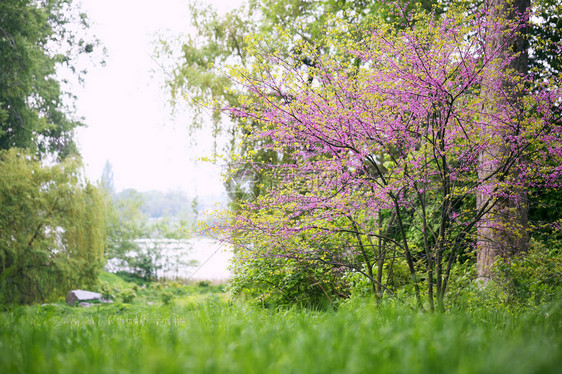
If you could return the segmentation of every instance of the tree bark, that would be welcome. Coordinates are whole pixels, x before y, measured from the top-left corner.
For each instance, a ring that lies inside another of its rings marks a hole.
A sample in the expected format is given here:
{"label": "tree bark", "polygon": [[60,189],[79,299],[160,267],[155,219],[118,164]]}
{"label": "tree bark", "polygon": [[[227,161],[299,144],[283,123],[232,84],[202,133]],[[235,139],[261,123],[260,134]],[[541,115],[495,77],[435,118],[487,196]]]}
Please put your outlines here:
{"label": "tree bark", "polygon": [[[510,193],[516,199],[499,198],[494,201],[489,210],[483,217],[477,229],[477,275],[485,285],[492,276],[492,266],[498,256],[505,256],[527,250],[528,246],[528,212],[527,193],[524,189],[516,190],[511,189]],[[492,188],[497,185],[501,177],[516,178],[517,172],[516,167],[510,166],[510,150],[501,140],[498,144],[490,145],[480,156],[478,173],[480,180]],[[499,60],[502,61],[509,53],[518,53],[517,57],[513,59],[507,68],[512,69],[518,74],[528,74],[528,43],[526,39],[527,27],[523,27],[516,35],[511,37],[501,32],[491,36],[491,41],[489,45],[489,54],[499,50]],[[530,6],[530,0],[488,0],[492,19],[513,20],[525,13]],[[516,106],[520,96],[514,89],[512,81],[504,80],[501,85],[501,89],[507,93],[505,100],[510,104]],[[477,210],[482,209],[491,198],[489,194],[481,192],[476,195]],[[484,97],[492,95],[492,87],[485,84],[482,93]],[[490,166],[490,160],[498,161],[494,166]],[[504,131],[503,138],[511,134]],[[497,131],[489,127],[488,131]],[[487,109],[493,111],[494,107]]]}

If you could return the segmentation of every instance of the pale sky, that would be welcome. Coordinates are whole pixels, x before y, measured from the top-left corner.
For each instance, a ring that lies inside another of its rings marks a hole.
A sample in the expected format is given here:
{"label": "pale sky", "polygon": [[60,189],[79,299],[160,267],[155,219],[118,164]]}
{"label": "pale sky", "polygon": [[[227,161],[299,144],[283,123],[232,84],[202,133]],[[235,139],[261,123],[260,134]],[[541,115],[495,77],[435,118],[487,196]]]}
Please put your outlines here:
{"label": "pale sky", "polygon": [[[84,160],[87,178],[94,181],[99,179],[106,161],[112,162],[114,176],[114,184],[117,191],[127,188],[134,188],[141,191],[153,189],[164,191],[182,189],[192,196],[217,195],[223,192],[219,168],[208,163],[197,161],[199,157],[210,156],[212,143],[211,135],[205,133],[197,134],[197,147],[193,146],[187,131],[189,116],[185,114],[173,119],[167,106],[167,96],[161,88],[163,77],[152,57],[157,32],[172,36],[189,32],[188,0],[82,0],[82,10],[88,14],[92,31],[107,49],[106,66],[88,70],[84,87],[77,89],[79,115],[84,116],[87,127],[78,130],[77,139]],[[239,5],[242,0],[206,0],[223,12]]]}

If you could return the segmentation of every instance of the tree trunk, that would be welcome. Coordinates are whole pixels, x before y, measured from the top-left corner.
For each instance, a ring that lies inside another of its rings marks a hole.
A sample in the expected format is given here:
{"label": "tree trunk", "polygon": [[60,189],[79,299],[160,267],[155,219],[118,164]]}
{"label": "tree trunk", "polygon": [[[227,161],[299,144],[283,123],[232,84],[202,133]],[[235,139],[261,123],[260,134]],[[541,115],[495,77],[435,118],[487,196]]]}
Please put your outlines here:
{"label": "tree trunk", "polygon": [[[527,195],[525,189],[509,192],[515,195],[516,199],[498,199],[493,201],[488,194],[480,192],[476,197],[477,210],[483,209],[487,206],[491,208],[482,218],[477,230],[477,275],[484,284],[490,279],[492,266],[497,256],[505,256],[526,250],[528,246],[528,212]],[[490,52],[499,50],[500,62],[509,53],[515,52],[520,54],[507,67],[520,74],[528,74],[528,43],[526,39],[527,26],[509,40],[505,34],[498,33],[491,37]],[[501,144],[490,145],[480,156],[479,165],[479,176],[480,180],[490,179],[485,182],[491,186],[496,186],[502,173],[497,173],[499,165],[507,166],[509,154],[507,147]],[[530,6],[530,0],[488,0],[491,11],[490,17],[495,18],[513,20],[522,15]],[[512,88],[512,82],[505,79],[502,83],[502,89],[508,93],[506,100],[511,104],[515,104],[520,97]],[[508,171],[509,177],[516,177],[517,171],[513,167]],[[483,89],[484,97],[491,94],[489,87]],[[489,160],[499,160],[498,164],[491,166]],[[496,131],[491,128],[487,131]],[[511,135],[506,133],[502,136]]]}

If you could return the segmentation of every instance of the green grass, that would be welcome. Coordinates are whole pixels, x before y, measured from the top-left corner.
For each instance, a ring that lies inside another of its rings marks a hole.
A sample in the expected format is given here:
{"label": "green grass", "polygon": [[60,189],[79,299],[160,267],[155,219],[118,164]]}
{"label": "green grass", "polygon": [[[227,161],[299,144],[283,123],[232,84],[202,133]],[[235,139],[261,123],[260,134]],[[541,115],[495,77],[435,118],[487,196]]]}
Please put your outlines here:
{"label": "green grass", "polygon": [[242,304],[224,302],[214,294],[201,294],[198,299],[184,302],[184,296],[176,298],[168,305],[125,304],[99,305],[86,309],[55,305],[20,307],[0,313],[0,373],[554,373],[559,373],[562,366],[562,307],[560,303],[519,314],[487,310],[476,313],[451,312],[444,315],[415,312],[396,305],[387,304],[378,308],[369,301],[357,299],[343,304],[338,311],[317,312],[301,310],[272,311],[249,308]]}

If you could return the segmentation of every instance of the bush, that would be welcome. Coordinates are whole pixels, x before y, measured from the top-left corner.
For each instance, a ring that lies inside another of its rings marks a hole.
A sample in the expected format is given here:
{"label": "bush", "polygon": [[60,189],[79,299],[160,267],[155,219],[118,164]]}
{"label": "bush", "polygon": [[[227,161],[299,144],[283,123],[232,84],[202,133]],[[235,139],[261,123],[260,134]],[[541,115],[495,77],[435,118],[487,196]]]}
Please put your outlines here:
{"label": "bush", "polygon": [[175,296],[172,292],[168,291],[165,291],[161,293],[161,298],[162,302],[166,305],[170,305],[172,303]]}
{"label": "bush", "polygon": [[234,266],[234,275],[229,284],[229,291],[235,296],[246,300],[252,304],[270,308],[293,306],[305,307],[315,309],[337,304],[339,298],[348,297],[349,291],[347,282],[343,279],[342,274],[339,270],[316,262],[290,259],[241,251],[236,254]]}
{"label": "bush", "polygon": [[505,293],[507,298],[507,301],[521,305],[538,305],[552,300],[562,293],[562,250],[561,246],[548,248],[541,242],[535,240],[531,240],[530,248],[528,252],[519,255],[511,258],[501,259],[496,263],[496,275],[498,283]]}
{"label": "bush", "polygon": [[133,290],[129,289],[122,292],[121,295],[120,295],[123,302],[124,303],[128,303],[126,304],[132,303],[136,296],[136,294]]}

